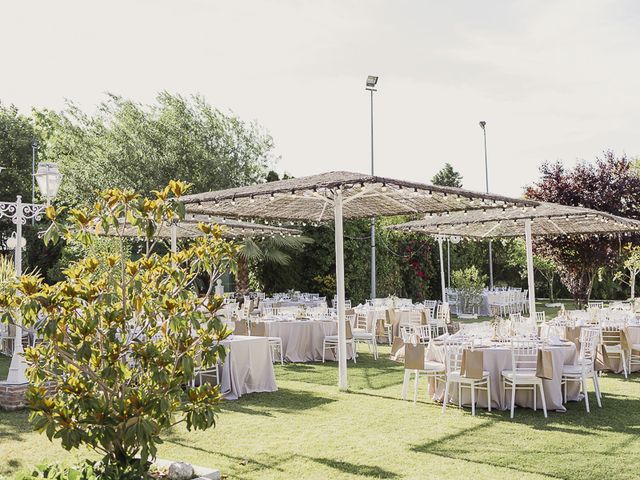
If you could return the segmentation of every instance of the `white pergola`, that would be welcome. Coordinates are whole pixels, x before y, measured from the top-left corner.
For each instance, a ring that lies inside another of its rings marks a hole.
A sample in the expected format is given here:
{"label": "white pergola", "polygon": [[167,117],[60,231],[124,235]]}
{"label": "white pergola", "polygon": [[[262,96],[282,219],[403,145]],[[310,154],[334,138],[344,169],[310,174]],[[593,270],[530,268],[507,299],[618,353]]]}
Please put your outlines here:
{"label": "white pergola", "polygon": [[456,211],[487,210],[515,206],[526,209],[536,206],[538,202],[469,191],[450,187],[436,186],[350,172],[329,172],[321,174],[218,191],[189,195],[182,198],[189,214],[225,216],[248,221],[262,220],[279,226],[286,223],[312,224],[333,222],[335,226],[335,251],[339,348],[338,353],[340,390],[348,389],[346,350],[345,303],[343,235],[343,220],[408,214],[443,213]]}
{"label": "white pergola", "polygon": [[[439,243],[441,276],[444,280],[444,268],[442,258],[442,239],[448,236],[458,236],[476,239],[491,239],[501,237],[518,237],[524,235],[526,248],[530,315],[535,318],[535,291],[532,244],[532,236],[553,237],[576,235],[613,235],[631,233],[640,231],[640,221],[620,217],[603,212],[580,207],[572,207],[556,204],[540,202],[537,207],[525,209],[519,208],[501,208],[484,211],[458,212],[442,215],[427,216],[423,219],[386,227],[391,230],[419,232],[435,236]],[[442,294],[443,302],[445,293],[443,280]]]}
{"label": "white pergola", "polygon": [[[170,239],[170,246],[172,251],[176,252],[178,239],[191,239],[204,235],[198,228],[199,223],[217,224],[224,227],[223,237],[232,239],[246,237],[300,236],[302,231],[295,229],[263,224],[255,222],[246,222],[208,215],[200,215],[187,213],[182,221],[159,227],[155,235],[160,238],[166,239]],[[143,240],[144,236],[140,234],[137,227],[127,225],[123,231],[123,235],[129,237],[136,238]],[[114,231],[110,229],[109,236],[115,235]]]}

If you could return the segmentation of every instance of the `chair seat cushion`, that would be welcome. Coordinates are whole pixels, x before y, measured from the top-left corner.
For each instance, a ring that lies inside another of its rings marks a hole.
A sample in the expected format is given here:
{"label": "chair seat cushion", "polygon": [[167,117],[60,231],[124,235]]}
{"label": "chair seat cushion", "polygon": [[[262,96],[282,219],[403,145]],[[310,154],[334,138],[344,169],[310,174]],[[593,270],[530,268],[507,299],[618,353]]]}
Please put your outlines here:
{"label": "chair seat cushion", "polygon": [[[536,382],[540,380],[540,378],[536,376],[536,370],[527,370],[525,371],[518,371],[515,377],[516,381],[519,382],[536,381]],[[513,381],[514,379],[514,372],[511,370],[502,370],[502,376],[506,379]]]}
{"label": "chair seat cushion", "polygon": [[[460,371],[456,371],[454,372],[450,372],[447,377],[452,381],[454,382],[477,381],[481,381],[482,379],[463,376]],[[482,370],[484,371],[482,373],[483,379],[485,379],[490,376],[490,372]]]}
{"label": "chair seat cushion", "polygon": [[374,338],[373,334],[369,332],[359,331],[354,331],[352,332],[354,339],[361,340],[373,340]]}
{"label": "chair seat cushion", "polygon": [[[577,376],[581,376],[583,371],[584,366],[578,365],[564,365],[562,371],[563,375]],[[589,374],[589,370],[588,369],[584,369],[585,373]]]}
{"label": "chair seat cushion", "polygon": [[427,360],[426,362],[425,360],[425,365],[424,370],[427,371],[440,371],[444,372],[445,370],[445,365],[442,363],[435,361]]}
{"label": "chair seat cushion", "polygon": [[620,344],[616,344],[614,345],[604,345],[605,349],[606,349],[607,353],[618,353],[622,352],[622,348]]}
{"label": "chair seat cushion", "polygon": [[631,350],[636,351],[640,351],[640,344],[632,344],[631,346]]}

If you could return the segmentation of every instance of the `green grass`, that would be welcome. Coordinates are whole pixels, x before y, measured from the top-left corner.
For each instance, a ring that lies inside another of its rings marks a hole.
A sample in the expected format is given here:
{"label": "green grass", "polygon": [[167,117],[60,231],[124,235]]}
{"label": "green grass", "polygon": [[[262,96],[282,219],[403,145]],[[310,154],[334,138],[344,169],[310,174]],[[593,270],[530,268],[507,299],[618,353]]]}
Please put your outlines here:
{"label": "green grass", "polygon": [[[514,421],[510,420],[507,412],[487,412],[482,409],[474,419],[468,410],[452,407],[442,416],[439,405],[425,401],[427,388],[423,385],[420,402],[416,405],[399,399],[403,367],[384,358],[375,361],[367,354],[362,354],[356,366],[349,362],[350,393],[338,393],[336,386],[337,367],[335,363],[275,366],[279,392],[253,394],[223,405],[217,428],[203,432],[189,432],[179,427],[167,435],[158,452],[161,458],[182,460],[219,469],[231,479],[421,478],[564,479],[637,479],[640,468],[640,376],[636,375],[627,381],[616,375],[603,375],[603,408],[586,415],[583,403],[569,403],[567,413],[550,413],[547,421],[540,412],[518,409]],[[84,452],[69,453],[30,430],[27,412],[3,413],[0,417],[0,475],[12,475],[45,459],[72,462],[81,458]]]}
{"label": "green grass", "polygon": [[[541,413],[519,408],[513,421],[506,412],[488,412],[482,409],[474,419],[468,409],[449,408],[443,416],[439,405],[426,401],[426,388],[423,382],[417,406],[399,399],[402,377],[402,366],[387,360],[388,347],[382,347],[382,357],[377,361],[362,353],[356,365],[349,362],[350,393],[339,393],[336,388],[337,366],[333,361],[323,364],[295,364],[275,367],[279,390],[273,393],[253,394],[223,405],[217,428],[202,432],[187,432],[182,426],[168,433],[159,449],[159,458],[182,460],[205,466],[218,468],[230,479],[264,479],[301,478],[305,479],[422,478],[455,479],[461,478],[522,479],[636,479],[640,470],[640,375],[636,374],[626,381],[621,376],[609,374],[602,377],[603,409],[598,409],[592,396],[592,414],[586,414],[583,403],[569,403],[567,413],[550,412],[546,421]],[[9,413],[0,411],[0,475],[14,475],[44,460],[75,462],[88,455],[85,451],[66,452],[57,443],[31,431],[27,411]]]}

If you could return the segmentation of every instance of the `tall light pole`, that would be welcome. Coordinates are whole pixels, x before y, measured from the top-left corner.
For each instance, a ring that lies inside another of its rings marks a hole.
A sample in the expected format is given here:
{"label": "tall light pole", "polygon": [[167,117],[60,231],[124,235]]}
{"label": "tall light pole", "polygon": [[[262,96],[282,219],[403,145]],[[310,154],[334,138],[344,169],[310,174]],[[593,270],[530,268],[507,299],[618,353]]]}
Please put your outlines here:
{"label": "tall light pole", "polygon": [[[378,80],[378,76],[374,76],[368,75],[366,83],[366,90],[370,92],[370,117],[371,139],[371,175],[374,175],[374,125],[373,94],[377,91],[375,87]],[[370,297],[372,300],[376,298],[376,249],[375,234],[376,230],[375,223],[375,217],[372,217],[371,222],[371,290]]]}
{"label": "tall light pole", "polygon": [[[489,193],[488,163],[487,149],[486,132],[486,121],[480,121],[479,124],[483,131],[484,147],[485,175],[485,179],[486,193]],[[492,248],[492,242],[493,241],[489,240],[489,272],[490,288],[492,291],[494,287],[493,276]]]}

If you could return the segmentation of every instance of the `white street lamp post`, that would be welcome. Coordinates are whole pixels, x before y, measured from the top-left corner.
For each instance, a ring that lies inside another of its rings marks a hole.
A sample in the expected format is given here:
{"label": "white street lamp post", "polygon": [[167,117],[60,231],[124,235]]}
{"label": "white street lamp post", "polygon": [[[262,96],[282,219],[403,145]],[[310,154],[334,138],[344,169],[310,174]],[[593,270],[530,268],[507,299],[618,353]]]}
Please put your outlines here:
{"label": "white street lamp post", "polygon": [[[22,202],[22,197],[18,195],[15,202],[0,202],[0,218],[8,217],[16,227],[15,236],[10,237],[7,241],[7,247],[14,249],[14,261],[16,276],[22,276],[22,250],[25,246],[26,242],[22,235],[22,228],[28,220],[40,220],[46,209],[46,205]],[[62,179],[63,175],[59,173],[57,166],[51,162],[38,165],[38,170],[34,175],[42,195],[47,201],[47,205],[56,195]],[[17,317],[13,354],[7,380],[7,384],[21,384],[27,382],[25,375],[26,364],[23,353],[21,319]]]}

